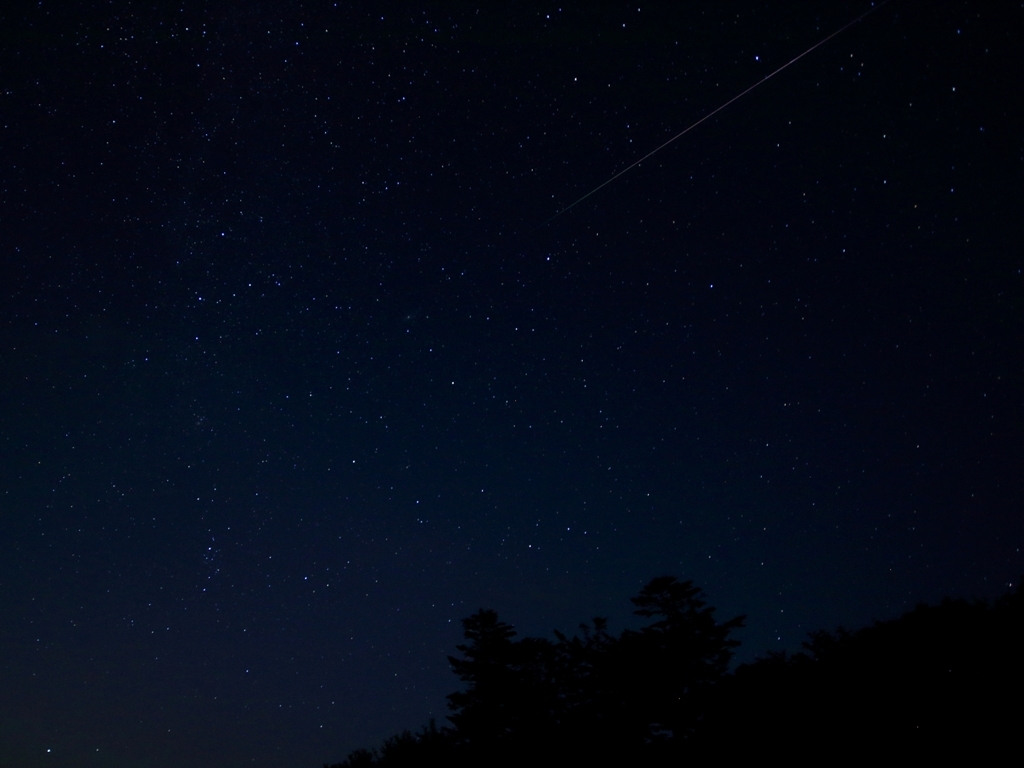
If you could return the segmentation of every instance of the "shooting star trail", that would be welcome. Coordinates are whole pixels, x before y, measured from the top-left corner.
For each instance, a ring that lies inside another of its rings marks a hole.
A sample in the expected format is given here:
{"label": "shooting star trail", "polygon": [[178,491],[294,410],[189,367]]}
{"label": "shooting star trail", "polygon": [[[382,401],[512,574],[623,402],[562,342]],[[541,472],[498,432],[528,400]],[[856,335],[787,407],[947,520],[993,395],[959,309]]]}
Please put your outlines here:
{"label": "shooting star trail", "polygon": [[732,104],[757,88],[773,77],[809,54],[863,19],[871,13],[885,5],[890,0],[883,0],[879,5],[874,5],[865,12],[826,37],[724,103],[622,170],[615,174],[580,198],[556,213],[544,222],[544,226],[585,200],[626,173],[657,153]]}

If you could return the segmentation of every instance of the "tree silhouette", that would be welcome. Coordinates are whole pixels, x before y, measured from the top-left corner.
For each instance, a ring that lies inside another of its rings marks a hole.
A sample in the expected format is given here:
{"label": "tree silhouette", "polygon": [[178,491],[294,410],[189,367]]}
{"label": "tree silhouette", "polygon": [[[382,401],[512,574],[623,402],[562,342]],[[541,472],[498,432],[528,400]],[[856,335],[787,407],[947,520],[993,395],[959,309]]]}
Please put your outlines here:
{"label": "tree silhouette", "polygon": [[452,669],[467,686],[464,690],[449,695],[450,720],[455,727],[454,742],[472,754],[504,755],[509,759],[530,749],[549,738],[557,726],[560,701],[555,648],[549,640],[528,638],[513,642],[515,632],[511,625],[501,622],[494,611],[482,609],[463,621],[464,635],[468,642],[457,646],[463,657],[448,657]]}
{"label": "tree silhouette", "polygon": [[459,765],[461,761],[451,737],[451,731],[437,728],[435,721],[431,720],[429,724],[418,733],[414,734],[407,730],[400,734],[387,739],[379,750],[358,749],[349,754],[345,761],[329,767],[325,764],[324,768],[371,768],[375,766],[385,766],[389,768],[409,768],[427,765]]}
{"label": "tree silhouette", "polygon": [[607,674],[616,693],[615,715],[625,726],[623,737],[637,745],[648,745],[657,753],[676,752],[700,727],[713,688],[725,674],[737,643],[729,638],[730,633],[743,625],[743,616],[719,624],[714,617],[714,610],[703,601],[701,591],[691,582],[665,576],[651,580],[633,600],[636,615],[656,620],[638,632],[624,631],[612,654],[612,667]]}
{"label": "tree silhouette", "polygon": [[1024,715],[1024,668],[1020,651],[1024,646],[1024,594],[1019,589],[992,604],[946,599],[936,606],[921,605],[898,618],[855,631],[813,632],[799,654],[774,654],[738,669],[722,690],[706,733],[708,747],[725,742],[738,744],[748,758],[778,752],[797,760],[811,761],[842,754],[848,758],[884,755],[911,760],[948,760],[957,755],[979,762],[999,744],[1018,748],[1011,741]]}
{"label": "tree silhouette", "polygon": [[595,616],[592,627],[584,623],[579,626],[582,636],[569,637],[556,630],[554,634],[558,641],[555,647],[560,704],[559,725],[565,742],[588,746],[590,750],[608,752],[621,725],[617,720],[615,703],[618,699],[608,672],[615,666],[613,659],[618,641],[607,632],[607,619]]}
{"label": "tree silhouette", "polygon": [[917,608],[896,619],[855,631],[815,632],[797,654],[776,653],[727,672],[736,643],[729,635],[744,622],[742,616],[720,623],[693,583],[666,576],[651,580],[633,600],[636,615],[651,621],[640,629],[610,635],[605,618],[595,618],[572,638],[556,631],[554,640],[516,637],[515,629],[491,610],[480,610],[463,621],[465,641],[449,661],[465,688],[449,696],[451,728],[437,728],[433,722],[416,735],[407,731],[386,741],[378,751],[358,750],[335,768],[549,764],[668,765],[782,756],[794,763],[859,760],[947,761],[952,755],[975,762],[995,762],[997,748],[1014,751],[1024,711],[1024,592],[1020,588],[992,604],[954,600]]}
{"label": "tree silhouette", "polygon": [[531,753],[542,744],[549,750],[580,758],[587,752],[607,757],[652,750],[655,745],[688,736],[699,726],[708,689],[725,674],[736,642],[729,639],[730,631],[742,625],[742,616],[719,625],[694,584],[666,576],[651,581],[633,601],[638,615],[657,620],[638,632],[626,631],[617,639],[608,634],[606,619],[594,618],[593,628],[581,624],[582,636],[570,638],[556,632],[557,643],[533,637],[514,642],[515,629],[499,620],[495,612],[483,609],[463,621],[466,643],[457,647],[463,657],[449,657],[453,669],[468,688],[448,696],[457,743],[474,752],[512,756]]}

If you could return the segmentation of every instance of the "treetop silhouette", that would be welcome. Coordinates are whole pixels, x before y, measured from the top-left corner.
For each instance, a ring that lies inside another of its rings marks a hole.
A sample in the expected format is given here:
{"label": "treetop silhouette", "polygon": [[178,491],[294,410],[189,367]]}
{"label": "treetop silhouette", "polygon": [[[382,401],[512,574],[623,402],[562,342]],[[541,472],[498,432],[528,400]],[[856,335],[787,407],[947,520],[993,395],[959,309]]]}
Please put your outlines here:
{"label": "treetop silhouette", "polygon": [[379,751],[358,750],[336,768],[425,765],[470,766],[610,764],[677,765],[681,761],[712,762],[727,754],[736,759],[786,754],[792,762],[815,762],[860,756],[928,759],[993,751],[996,745],[1012,746],[1024,712],[1020,691],[1024,688],[1024,593],[1021,588],[993,603],[946,600],[937,606],[920,606],[899,618],[855,631],[813,632],[799,654],[775,653],[728,672],[736,642],[730,634],[743,625],[743,616],[719,622],[694,583],[665,576],[653,579],[632,599],[635,614],[651,621],[639,629],[611,635],[606,618],[596,617],[571,637],[555,630],[553,639],[521,637],[492,610],[482,609],[463,620],[464,641],[449,661],[465,688],[448,696],[451,727],[431,725],[415,735],[407,731],[386,741]]}

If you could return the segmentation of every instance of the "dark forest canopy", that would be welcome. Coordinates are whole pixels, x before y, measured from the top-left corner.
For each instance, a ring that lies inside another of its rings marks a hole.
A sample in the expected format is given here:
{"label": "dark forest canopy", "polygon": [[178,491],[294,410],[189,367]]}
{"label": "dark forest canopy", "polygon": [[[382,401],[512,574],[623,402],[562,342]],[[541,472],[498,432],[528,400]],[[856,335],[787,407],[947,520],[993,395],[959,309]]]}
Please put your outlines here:
{"label": "dark forest canopy", "polygon": [[575,764],[669,764],[688,757],[702,763],[729,753],[732,757],[782,755],[800,761],[871,753],[918,756],[968,749],[973,756],[1008,746],[1021,721],[1024,635],[1024,592],[1020,587],[993,603],[947,599],[937,606],[922,605],[898,618],[861,629],[813,632],[799,654],[774,653],[728,672],[733,650],[739,643],[729,635],[743,624],[743,616],[719,623],[693,583],[666,576],[653,579],[633,600],[636,615],[652,621],[644,627],[612,636],[603,617],[580,626],[580,635],[514,639],[517,632],[492,610],[481,610],[463,620],[465,643],[456,647],[461,655],[448,659],[465,688],[448,696],[451,726],[439,728],[433,721],[416,735],[408,731],[387,740],[379,750],[359,749],[333,768],[355,768],[359,766]]}

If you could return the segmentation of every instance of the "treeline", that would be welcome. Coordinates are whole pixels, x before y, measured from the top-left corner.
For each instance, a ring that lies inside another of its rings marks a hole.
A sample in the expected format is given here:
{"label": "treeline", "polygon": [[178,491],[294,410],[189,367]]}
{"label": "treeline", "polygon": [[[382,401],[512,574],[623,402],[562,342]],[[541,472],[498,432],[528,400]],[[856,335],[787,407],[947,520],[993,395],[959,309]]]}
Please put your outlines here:
{"label": "treeline", "polygon": [[358,768],[373,766],[662,765],[772,756],[791,762],[841,761],[848,758],[893,759],[947,758],[956,753],[976,758],[1010,749],[1017,752],[1024,714],[1024,592],[1021,587],[993,603],[946,600],[937,606],[920,606],[899,618],[856,631],[814,632],[798,654],[772,654],[728,672],[736,641],[729,636],[743,624],[743,616],[719,622],[693,583],[662,576],[652,581],[633,599],[636,614],[650,621],[643,629],[610,635],[605,619],[597,618],[571,638],[556,631],[555,639],[521,638],[491,610],[482,610],[463,620],[465,640],[449,663],[466,687],[448,696],[451,725],[439,728],[433,721],[418,733],[407,732],[389,739],[377,750],[360,749],[332,768]]}

